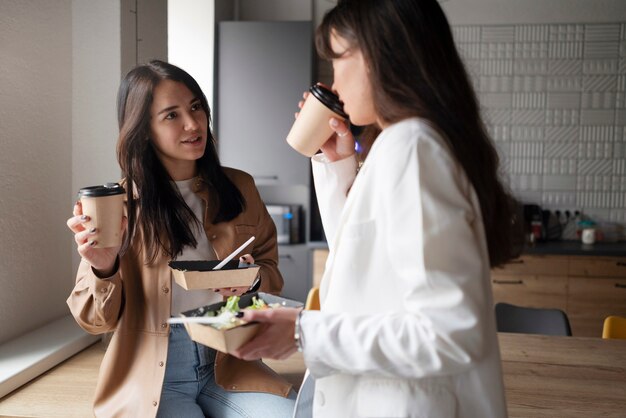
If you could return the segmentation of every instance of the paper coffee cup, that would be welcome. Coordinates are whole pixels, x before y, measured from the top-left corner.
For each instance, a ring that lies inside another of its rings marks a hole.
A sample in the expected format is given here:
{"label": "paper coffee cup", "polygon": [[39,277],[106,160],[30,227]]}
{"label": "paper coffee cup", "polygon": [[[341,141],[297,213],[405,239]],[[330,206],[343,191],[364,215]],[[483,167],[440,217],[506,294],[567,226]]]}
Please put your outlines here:
{"label": "paper coffee cup", "polygon": [[291,147],[300,153],[308,157],[312,157],[330,137],[333,133],[328,121],[332,117],[342,120],[348,119],[348,115],[344,112],[342,104],[337,95],[323,86],[316,84],[309,89],[310,93],[307,98],[287,137],[287,141]]}
{"label": "paper coffee cup", "polygon": [[104,185],[81,188],[78,195],[81,202],[83,214],[89,216],[89,221],[85,222],[85,228],[88,229],[96,228],[96,232],[92,239],[96,242],[95,248],[104,248],[120,246],[122,241],[122,221],[123,217],[125,192],[124,188],[117,183],[108,183]]}

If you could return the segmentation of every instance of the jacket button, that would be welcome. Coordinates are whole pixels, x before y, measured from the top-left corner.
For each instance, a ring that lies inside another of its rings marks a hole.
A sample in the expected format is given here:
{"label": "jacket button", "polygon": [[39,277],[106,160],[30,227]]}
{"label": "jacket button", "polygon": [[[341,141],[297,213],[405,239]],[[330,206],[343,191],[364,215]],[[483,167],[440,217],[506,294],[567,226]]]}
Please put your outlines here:
{"label": "jacket button", "polygon": [[167,328],[167,323],[162,323],[161,326],[162,330],[163,329]]}
{"label": "jacket button", "polygon": [[324,406],[325,402],[324,392],[318,391],[315,394],[315,402],[320,406]]}
{"label": "jacket button", "polygon": [[164,286],[162,289],[162,291],[166,294],[169,292],[169,288],[168,288]]}
{"label": "jacket button", "polygon": [[100,292],[103,293],[107,293],[108,289],[103,287],[103,288],[100,289]]}
{"label": "jacket button", "polygon": [[238,389],[237,388],[237,386],[235,385],[231,385],[231,389],[234,390]]}
{"label": "jacket button", "polygon": [[213,240],[217,238],[217,236],[216,235],[212,235],[211,238]]}
{"label": "jacket button", "polygon": [[160,361],[159,364],[160,367],[163,367],[164,366],[164,362],[162,361]]}
{"label": "jacket button", "polygon": [[155,408],[157,406],[157,402],[155,401],[153,401],[152,404]]}

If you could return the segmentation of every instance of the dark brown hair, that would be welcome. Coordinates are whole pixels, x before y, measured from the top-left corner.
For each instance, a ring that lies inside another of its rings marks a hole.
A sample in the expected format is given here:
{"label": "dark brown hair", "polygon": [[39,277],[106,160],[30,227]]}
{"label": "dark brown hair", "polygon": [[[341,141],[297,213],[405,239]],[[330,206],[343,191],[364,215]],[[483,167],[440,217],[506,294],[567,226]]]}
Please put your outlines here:
{"label": "dark brown hair", "polygon": [[[185,71],[169,63],[157,60],[133,68],[121,82],[117,99],[119,134],[117,146],[117,157],[126,183],[128,218],[128,229],[122,248],[122,253],[128,249],[137,231],[141,232],[143,245],[149,262],[154,261],[160,251],[173,258],[181,253],[184,247],[197,245],[192,228],[199,222],[174,185],[170,176],[158,158],[150,138],[150,111],[155,87],[163,80],[170,80],[182,83],[199,99],[207,117],[207,126],[210,126],[210,111],[207,100],[197,82]],[[231,220],[244,210],[245,203],[241,193],[225,174],[219,161],[214,138],[209,128],[207,135],[207,144],[204,154],[197,162],[199,176],[206,182],[213,191],[212,198],[218,200],[219,208],[213,220],[214,223]],[[140,208],[140,217],[136,215]]]}
{"label": "dark brown hair", "polygon": [[497,266],[511,258],[512,200],[498,179],[499,157],[482,121],[477,98],[455,45],[450,27],[444,13],[436,0],[339,0],[336,7],[327,12],[316,34],[316,44],[319,54],[326,59],[337,58],[329,44],[332,30],[362,52],[369,66],[375,109],[381,120],[387,123],[394,123],[410,117],[419,117],[429,121],[448,143],[454,156],[465,171],[478,196],[485,228],[491,266]]}

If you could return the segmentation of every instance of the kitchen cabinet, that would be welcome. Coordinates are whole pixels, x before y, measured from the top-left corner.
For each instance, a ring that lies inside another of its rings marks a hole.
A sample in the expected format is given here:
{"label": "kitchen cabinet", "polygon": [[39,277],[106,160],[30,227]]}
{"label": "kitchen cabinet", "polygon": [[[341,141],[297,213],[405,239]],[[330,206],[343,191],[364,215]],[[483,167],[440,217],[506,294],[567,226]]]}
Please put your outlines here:
{"label": "kitchen cabinet", "polygon": [[539,308],[543,308],[547,307],[559,309],[565,311],[567,304],[567,277],[554,276],[546,277],[531,275],[507,276],[509,275],[497,275],[492,277],[492,287],[494,299],[494,303],[502,302],[520,306]]}
{"label": "kitchen cabinet", "polygon": [[[568,316],[574,337],[601,337],[604,318],[610,315],[626,316],[626,257],[610,257],[567,255],[524,255],[499,268],[493,268],[491,278],[494,302],[504,302],[527,307],[562,309]],[[313,278],[315,284],[321,278],[328,253],[327,249],[315,249],[313,253]]]}
{"label": "kitchen cabinet", "polygon": [[589,337],[601,337],[604,318],[610,315],[626,316],[626,258],[590,256],[576,256],[527,255],[512,261],[503,267],[492,270],[492,286],[494,294],[494,302],[505,302],[523,306],[542,308],[554,308],[563,310],[568,316],[574,336]]}
{"label": "kitchen cabinet", "polygon": [[308,261],[309,259],[309,251],[308,246],[304,245],[279,245],[278,249],[279,255],[279,262],[278,266],[284,280],[284,286],[281,295],[284,297],[305,303],[308,292],[312,285],[310,279],[311,275]]}
{"label": "kitchen cabinet", "polygon": [[491,277],[494,303],[503,302],[521,306],[540,308],[550,307],[565,311],[567,300],[567,275],[568,269],[566,257],[548,256],[523,256],[510,262],[503,267],[493,269]]}
{"label": "kitchen cabinet", "polygon": [[604,319],[609,315],[626,316],[626,258],[604,257],[577,257],[570,260],[567,311],[570,320],[573,334],[577,336],[584,336],[601,337]]}
{"label": "kitchen cabinet", "polygon": [[313,263],[312,270],[313,268],[312,275],[313,287],[319,287],[325,268],[326,261],[329,253],[328,249],[314,249],[312,256]]}

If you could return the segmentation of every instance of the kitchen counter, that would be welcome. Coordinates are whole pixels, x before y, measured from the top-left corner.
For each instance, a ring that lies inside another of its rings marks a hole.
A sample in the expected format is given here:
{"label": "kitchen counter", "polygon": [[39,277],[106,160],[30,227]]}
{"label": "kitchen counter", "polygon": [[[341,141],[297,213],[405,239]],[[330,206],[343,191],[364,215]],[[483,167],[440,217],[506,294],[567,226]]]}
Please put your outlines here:
{"label": "kitchen counter", "polygon": [[610,243],[606,242],[597,242],[593,244],[583,244],[578,241],[550,241],[546,242],[539,242],[532,246],[524,247],[523,254],[542,255],[562,255],[585,256],[626,257],[626,242],[623,241]]}
{"label": "kitchen counter", "polygon": [[[536,255],[562,255],[585,256],[626,257],[626,241],[614,242],[598,242],[589,245],[576,241],[550,241],[546,242],[540,242],[530,246],[526,246],[522,253]],[[328,244],[323,241],[315,241],[307,243],[308,248],[312,250],[324,249],[328,249]]]}

